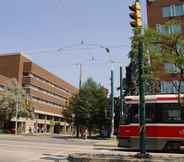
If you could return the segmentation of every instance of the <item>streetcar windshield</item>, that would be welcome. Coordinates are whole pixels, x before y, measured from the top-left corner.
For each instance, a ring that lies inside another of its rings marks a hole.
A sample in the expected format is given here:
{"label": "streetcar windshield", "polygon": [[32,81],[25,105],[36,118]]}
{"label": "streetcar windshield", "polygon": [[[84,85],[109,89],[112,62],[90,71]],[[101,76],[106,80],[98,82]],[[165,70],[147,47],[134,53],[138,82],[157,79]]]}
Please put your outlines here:
{"label": "streetcar windshield", "polygon": [[[146,103],[145,105],[146,109],[145,110],[146,118],[146,122],[149,123],[183,123],[184,121],[184,108],[179,107],[177,103],[176,104],[172,103]],[[139,121],[139,117],[138,104],[126,104],[125,112],[124,117],[124,123],[138,123]]]}

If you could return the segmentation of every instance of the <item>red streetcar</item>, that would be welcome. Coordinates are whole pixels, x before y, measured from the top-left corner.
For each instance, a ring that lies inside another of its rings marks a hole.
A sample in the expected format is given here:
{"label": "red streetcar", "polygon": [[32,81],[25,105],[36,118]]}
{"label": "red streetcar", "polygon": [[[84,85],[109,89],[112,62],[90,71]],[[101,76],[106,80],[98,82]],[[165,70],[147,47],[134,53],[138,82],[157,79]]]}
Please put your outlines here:
{"label": "red streetcar", "polygon": [[[177,150],[181,149],[184,144],[184,108],[178,105],[178,95],[149,95],[145,96],[146,118],[146,144],[147,150]],[[134,149],[139,149],[139,124],[138,120],[139,116],[138,111],[139,96],[125,96],[125,110],[121,124],[119,127],[118,138],[118,143],[119,147],[128,147]],[[182,99],[184,96],[181,95]]]}

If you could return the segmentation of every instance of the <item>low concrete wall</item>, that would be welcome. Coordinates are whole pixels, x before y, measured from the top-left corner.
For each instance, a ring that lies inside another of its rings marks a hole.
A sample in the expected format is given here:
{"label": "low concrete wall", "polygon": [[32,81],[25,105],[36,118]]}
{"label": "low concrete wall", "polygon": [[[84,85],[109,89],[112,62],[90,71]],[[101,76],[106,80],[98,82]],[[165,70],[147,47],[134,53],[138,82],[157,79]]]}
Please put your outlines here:
{"label": "low concrete wall", "polygon": [[184,158],[178,157],[177,158],[171,157],[155,157],[144,159],[140,159],[133,157],[135,156],[130,156],[114,155],[106,155],[98,154],[94,155],[86,154],[74,154],[69,156],[68,158],[69,162],[169,162],[167,161],[174,162],[184,162]]}

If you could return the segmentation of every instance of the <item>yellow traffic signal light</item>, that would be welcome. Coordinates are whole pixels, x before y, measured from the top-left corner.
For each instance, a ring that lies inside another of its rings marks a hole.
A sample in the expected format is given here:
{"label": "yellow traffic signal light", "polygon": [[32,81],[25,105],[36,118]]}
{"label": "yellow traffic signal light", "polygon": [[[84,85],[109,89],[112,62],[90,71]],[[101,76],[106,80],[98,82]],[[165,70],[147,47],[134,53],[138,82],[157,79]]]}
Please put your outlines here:
{"label": "yellow traffic signal light", "polygon": [[23,103],[23,106],[26,108],[31,108],[31,103],[30,99],[26,98]]}
{"label": "yellow traffic signal light", "polygon": [[135,28],[138,27],[142,27],[141,12],[141,6],[140,2],[136,2],[131,6],[129,6],[129,9],[133,12],[128,15],[134,20],[130,23],[131,27]]}
{"label": "yellow traffic signal light", "polygon": [[65,102],[65,107],[69,107],[69,99],[66,99]]}

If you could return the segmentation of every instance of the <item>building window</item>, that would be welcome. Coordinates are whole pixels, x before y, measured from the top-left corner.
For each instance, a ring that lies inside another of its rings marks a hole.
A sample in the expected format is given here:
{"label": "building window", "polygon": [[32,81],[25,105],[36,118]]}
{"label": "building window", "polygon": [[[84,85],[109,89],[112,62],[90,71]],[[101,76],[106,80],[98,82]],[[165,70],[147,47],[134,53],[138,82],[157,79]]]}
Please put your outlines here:
{"label": "building window", "polygon": [[52,87],[56,88],[68,94],[72,94],[71,93],[69,90],[59,86],[41,77],[37,75],[33,74],[32,73],[33,77],[34,78],[42,82],[47,84]]}
{"label": "building window", "polygon": [[176,93],[173,83],[169,81],[161,81],[161,93],[171,94],[169,93],[173,94],[171,93]]}
{"label": "building window", "polygon": [[179,24],[175,24],[171,26],[171,33],[181,33],[182,32],[181,25]]}
{"label": "building window", "polygon": [[40,97],[30,96],[32,97],[32,101],[33,101],[44,104],[55,107],[60,108],[62,108],[62,105],[54,103],[54,102],[49,101],[39,98]]}
{"label": "building window", "polygon": [[156,27],[157,31],[161,33],[162,34],[168,34],[170,32],[168,27],[167,27],[163,25],[157,24]]}
{"label": "building window", "polygon": [[175,5],[175,16],[180,16],[184,15],[184,5],[182,4],[178,5]]}
{"label": "building window", "polygon": [[169,17],[176,16],[180,16],[184,15],[184,4],[180,4],[176,5],[172,5],[163,7],[162,10],[163,17]]}
{"label": "building window", "polygon": [[49,91],[47,91],[37,86],[33,85],[24,85],[24,88],[27,89],[28,88],[33,90],[38,91],[40,92],[48,95],[59,99],[63,101],[65,101],[66,97],[53,93]]}
{"label": "building window", "polygon": [[[180,81],[176,80],[174,81],[161,81],[161,93],[164,94],[174,94],[178,93],[177,88],[178,90]],[[183,93],[184,93],[184,81],[181,82],[181,87],[180,92]]]}
{"label": "building window", "polygon": [[156,27],[157,31],[158,31],[163,34],[171,34],[178,33],[182,33],[182,31],[181,24],[174,24],[169,26],[157,24]]}
{"label": "building window", "polygon": [[179,70],[174,64],[170,63],[165,63],[164,66],[165,71],[168,73],[178,73],[179,71]]}
{"label": "building window", "polygon": [[171,17],[175,15],[173,13],[174,9],[173,11],[173,6],[166,6],[162,8],[163,17]]}

